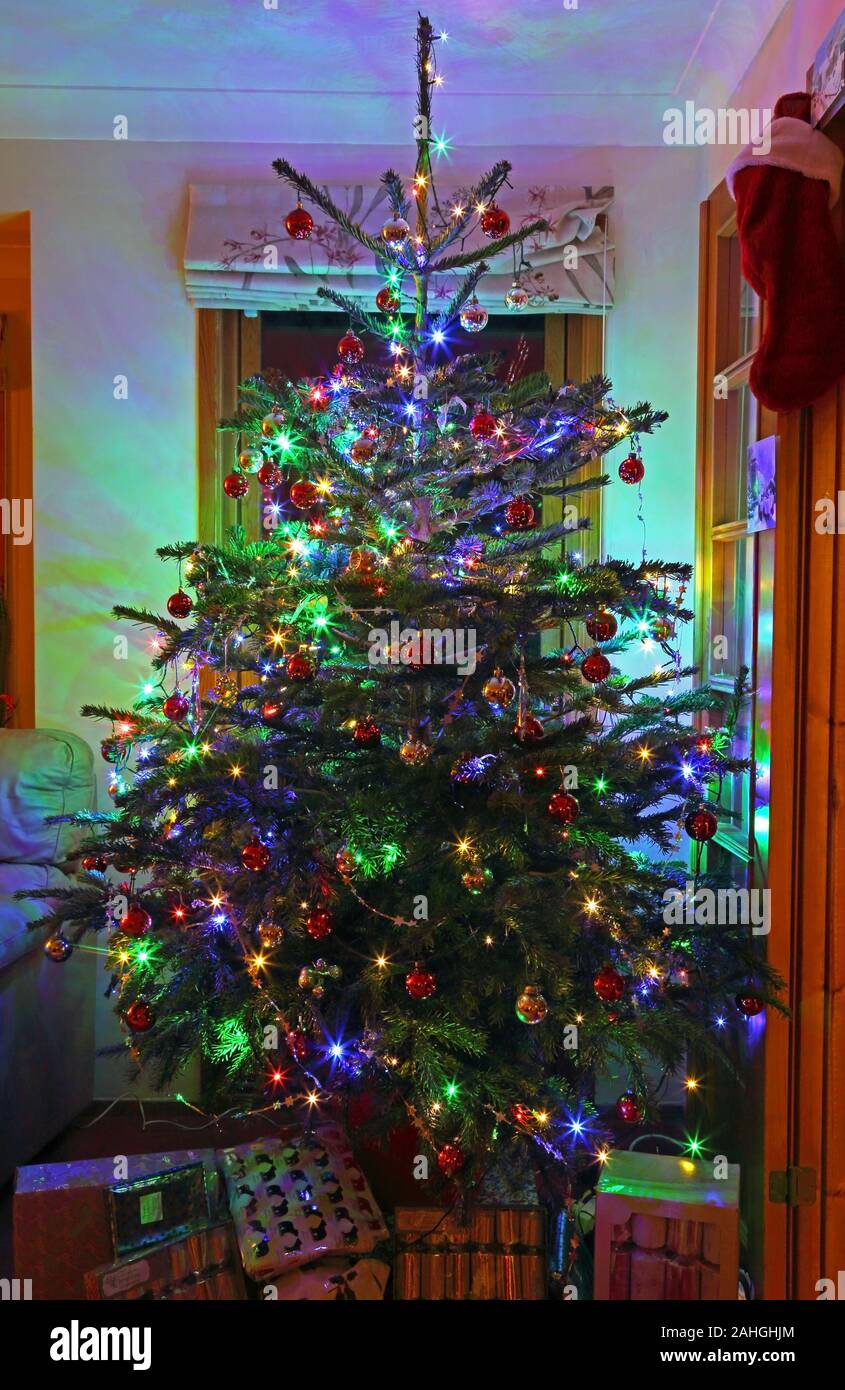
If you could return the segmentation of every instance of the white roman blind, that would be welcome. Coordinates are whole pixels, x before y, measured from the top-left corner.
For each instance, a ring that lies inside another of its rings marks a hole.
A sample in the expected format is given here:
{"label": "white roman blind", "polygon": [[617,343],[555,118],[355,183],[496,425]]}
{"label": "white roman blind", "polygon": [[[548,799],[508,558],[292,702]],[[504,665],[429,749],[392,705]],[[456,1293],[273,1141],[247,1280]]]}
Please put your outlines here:
{"label": "white roman blind", "polygon": [[[316,225],[309,241],[295,241],[286,234],[282,220],[294,204],[293,194],[282,183],[262,183],[190,185],[190,211],[185,260],[186,287],[190,300],[197,308],[235,308],[243,310],[335,310],[332,304],[315,296],[322,283],[363,301],[369,310],[383,281],[373,254],[341,229],[326,221],[318,208],[310,208]],[[551,229],[530,239],[521,252],[528,264],[519,275],[530,296],[529,312],[597,312],[612,305],[614,257],[608,231],[608,212],[613,200],[613,188],[539,186],[528,189],[504,189],[497,200],[510,214],[512,228],[544,217]],[[328,186],[331,199],[375,237],[391,214],[382,185]],[[479,283],[478,299],[491,314],[505,311],[504,298],[514,279],[513,253],[508,249],[491,261],[491,272]],[[449,302],[461,273],[454,271],[431,277],[430,308]],[[467,248],[485,245],[483,235],[476,228],[466,241]],[[440,202],[445,210],[461,197],[460,189]],[[455,242],[445,254],[454,254],[461,244]]]}

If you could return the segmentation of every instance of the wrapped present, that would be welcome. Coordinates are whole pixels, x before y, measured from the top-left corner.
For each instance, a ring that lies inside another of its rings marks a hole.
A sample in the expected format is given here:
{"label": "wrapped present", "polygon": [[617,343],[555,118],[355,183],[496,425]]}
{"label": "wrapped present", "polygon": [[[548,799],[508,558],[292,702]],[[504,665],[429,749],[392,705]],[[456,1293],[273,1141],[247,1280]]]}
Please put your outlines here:
{"label": "wrapped present", "polygon": [[434,1210],[430,1208],[401,1208],[396,1211],[397,1259],[395,1269],[395,1298],[405,1300],[541,1300],[547,1297],[546,1245],[546,1217],[542,1207],[472,1207],[464,1220],[456,1210]]}
{"label": "wrapped present", "polygon": [[331,1125],[287,1139],[272,1137],[222,1151],[220,1156],[229,1198],[229,1207],[237,1230],[243,1264],[249,1276],[264,1282],[299,1265],[327,1255],[367,1254],[388,1235],[364,1174],[340,1125]]}
{"label": "wrapped present", "polygon": [[114,1253],[121,1256],[163,1239],[173,1239],[199,1227],[209,1217],[209,1197],[206,1187],[205,1169],[201,1161],[162,1173],[139,1178],[109,1187],[108,1198]]}
{"label": "wrapped present", "polygon": [[686,1158],[620,1150],[611,1152],[597,1187],[594,1297],[599,1300],[692,1301],[737,1298],[739,1237],[739,1167],[726,1164],[724,1178],[714,1178],[712,1165],[697,1164]]}
{"label": "wrapped present", "polygon": [[381,1301],[390,1275],[390,1266],[382,1261],[369,1258],[356,1260],[339,1260],[327,1259],[314,1264],[303,1265],[273,1282],[274,1296],[277,1300],[339,1301]]}
{"label": "wrapped present", "polygon": [[[214,1150],[180,1151],[30,1166],[17,1169],[13,1205],[15,1270],[20,1278],[31,1278],[34,1299],[84,1299],[84,1272],[115,1259],[110,1188],[128,1186],[140,1179],[163,1178],[190,1165],[202,1164],[207,1201],[201,1220],[204,1225],[217,1214],[219,1180]],[[185,1229],[185,1209],[168,1198],[166,1221],[164,1199],[161,1203],[161,1219],[145,1222],[147,1231],[164,1240]],[[149,1199],[144,1213],[152,1218],[159,1210],[154,1184],[142,1194]]]}
{"label": "wrapped present", "polygon": [[246,1289],[234,1227],[230,1221],[197,1229],[179,1240],[149,1248],[117,1262],[101,1266],[86,1273],[84,1281],[87,1298],[94,1300],[150,1300],[237,1301],[246,1299]]}

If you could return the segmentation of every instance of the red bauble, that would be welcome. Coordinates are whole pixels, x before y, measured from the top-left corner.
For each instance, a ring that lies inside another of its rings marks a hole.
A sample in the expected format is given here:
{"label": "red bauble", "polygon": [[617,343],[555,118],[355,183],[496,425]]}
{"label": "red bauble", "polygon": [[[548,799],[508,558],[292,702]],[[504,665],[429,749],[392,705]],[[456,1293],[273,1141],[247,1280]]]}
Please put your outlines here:
{"label": "red bauble", "polygon": [[738,1010],[746,1017],[752,1017],[756,1016],[762,1012],[765,1006],[765,1001],[758,996],[750,993],[739,993],[735,998],[735,1003]]}
{"label": "red bauble", "polygon": [[625,1092],[616,1102],[616,1113],[620,1119],[629,1124],[639,1124],[643,1117],[642,1108],[637,1098],[633,1092]]}
{"label": "red bauble", "polygon": [[353,738],[361,747],[371,747],[379,745],[381,741],[381,731],[379,727],[371,716],[367,716],[363,719],[358,721],[354,727]]}
{"label": "red bauble", "polygon": [[451,1178],[464,1167],[465,1156],[459,1146],[453,1143],[446,1143],[437,1154],[437,1164],[444,1176]]}
{"label": "red bauble", "polygon": [[519,531],[531,529],[535,519],[535,509],[527,498],[516,498],[507,505],[505,512],[505,520],[509,529]]}
{"label": "red bauble", "polygon": [[170,596],[167,601],[167,608],[172,617],[183,619],[192,611],[193,604],[189,595],[180,588],[178,591]]}
{"label": "red bauble", "polygon": [[615,636],[618,629],[618,624],[614,615],[606,610],[600,610],[586,619],[585,624],[586,629],[591,639],[597,642],[606,642]]}
{"label": "red bauble", "polygon": [[343,363],[356,363],[363,358],[365,349],[362,340],[350,329],[341,339],[337,346],[337,353]]}
{"label": "red bauble", "polygon": [[481,214],[480,221],[481,228],[485,235],[492,240],[497,240],[507,235],[510,229],[510,218],[507,212],[498,207],[495,203],[491,203],[487,209]]}
{"label": "red bauble", "polygon": [[246,495],[249,489],[248,478],[242,473],[238,471],[234,471],[225,476],[223,484],[224,491],[230,498],[239,499]]}
{"label": "red bauble", "polygon": [[576,798],[570,793],[563,790],[558,790],[551,796],[547,809],[550,816],[562,824],[570,825],[579,817],[580,807]]}
{"label": "red bauble", "polygon": [[282,727],[284,711],[283,706],[273,700],[266,700],[262,706],[261,715],[262,721],[266,727],[273,728],[278,728]]}
{"label": "red bauble", "polygon": [[309,480],[302,479],[292,484],[289,494],[291,503],[299,510],[305,510],[314,505],[318,498],[319,494],[317,486]]}
{"label": "red bauble", "polygon": [[301,652],[295,652],[287,659],[286,668],[288,679],[299,682],[303,682],[311,679],[315,672],[315,664],[307,653]]}
{"label": "red bauble", "polygon": [[276,464],[271,461],[265,461],[258,470],[257,475],[258,482],[264,487],[270,488],[274,488],[279,486],[283,479],[283,474],[281,469]]}
{"label": "red bauble", "polygon": [[252,840],[245,845],[241,854],[242,861],[245,867],[252,872],[259,872],[266,868],[269,863],[271,856],[270,849],[259,840],[258,836],[254,836]]}
{"label": "red bauble", "polygon": [[187,715],[190,707],[188,699],[180,691],[176,691],[163,702],[162,710],[166,718],[174,722],[181,722]]}
{"label": "red bauble", "polygon": [[436,977],[432,972],[425,970],[421,963],[416,962],[412,971],[406,977],[406,989],[412,998],[419,1000],[429,997],[434,994],[436,987]]}
{"label": "red bauble", "polygon": [[323,939],[332,933],[334,922],[332,915],[329,911],[323,908],[313,908],[307,917],[305,925],[309,935],[318,940]]}
{"label": "red bauble", "polygon": [[152,927],[152,919],[149,913],[136,905],[128,908],[120,923],[120,930],[126,935],[133,937],[140,937]]}
{"label": "red bauble", "polygon": [[108,865],[108,859],[104,856],[86,856],[82,861],[82,868],[89,872],[94,871],[100,873],[104,873]]}
{"label": "red bauble", "polygon": [[636,454],[632,453],[620,463],[618,472],[620,479],[627,484],[634,485],[640,482],[644,476],[645,470],[642,460]]}
{"label": "red bauble", "polygon": [[128,1007],[124,1016],[128,1027],[134,1032],[139,1033],[148,1031],[153,1025],[154,1019],[153,1011],[147,1002],[139,999],[135,1001]]}
{"label": "red bauble", "polygon": [[686,816],[684,823],[686,831],[690,838],[698,842],[706,842],[713,839],[718,829],[718,822],[716,816],[708,809],[702,806]]}
{"label": "red bauble", "polygon": [[309,1053],[309,1044],[308,1039],[305,1033],[298,1029],[294,1029],[289,1031],[286,1035],[286,1043],[289,1051],[294,1060],[301,1063]]}
{"label": "red bauble", "polygon": [[544,737],[545,732],[544,727],[540,720],[533,716],[529,715],[519,723],[515,724],[512,731],[514,737],[519,742],[526,745],[534,745]]}
{"label": "red bauble", "polygon": [[400,308],[400,300],[389,286],[385,286],[377,293],[375,301],[377,308],[381,311],[387,313],[394,313]]}
{"label": "red bauble", "polygon": [[488,411],[480,410],[471,418],[469,428],[474,437],[481,440],[487,439],[495,434],[497,426],[496,418]]}
{"label": "red bauble", "polygon": [[311,214],[298,203],[297,207],[287,214],[285,221],[285,229],[291,237],[298,240],[307,239],[311,236],[314,224]]}
{"label": "red bauble", "polygon": [[593,649],[584,659],[581,665],[581,671],[583,678],[594,684],[602,682],[609,676],[611,669],[611,664],[607,657],[597,649]]}
{"label": "red bauble", "polygon": [[625,981],[623,976],[610,965],[604,965],[594,977],[593,987],[597,996],[605,1003],[616,1003],[623,997],[625,990]]}

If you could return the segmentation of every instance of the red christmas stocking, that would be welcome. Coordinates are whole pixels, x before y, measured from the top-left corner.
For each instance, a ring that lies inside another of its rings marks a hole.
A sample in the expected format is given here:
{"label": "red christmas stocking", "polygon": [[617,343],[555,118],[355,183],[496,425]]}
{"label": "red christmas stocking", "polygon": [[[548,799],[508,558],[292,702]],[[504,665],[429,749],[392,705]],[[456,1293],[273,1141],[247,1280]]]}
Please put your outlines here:
{"label": "red christmas stocking", "polygon": [[764,406],[784,412],[805,406],[817,399],[845,373],[845,266],[830,214],[839,197],[843,157],[832,141],[809,125],[810,97],[802,92],[779,98],[770,127],[771,147],[766,154],[747,146],[727,172],[728,188],[736,202],[743,275],[765,303],[765,330],[750,373],[751,390]]}

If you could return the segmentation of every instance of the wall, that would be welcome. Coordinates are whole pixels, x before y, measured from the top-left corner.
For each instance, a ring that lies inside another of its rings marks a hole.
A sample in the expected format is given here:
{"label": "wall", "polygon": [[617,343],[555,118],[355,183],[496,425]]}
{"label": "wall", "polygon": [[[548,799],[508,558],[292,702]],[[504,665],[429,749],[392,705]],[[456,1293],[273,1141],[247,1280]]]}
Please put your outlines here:
{"label": "wall", "polygon": [[[273,177],[268,165],[281,146],[221,146],[103,142],[0,141],[0,212],[30,210],[32,232],[37,722],[75,729],[96,743],[97,730],[77,713],[82,702],[130,703],[147,672],[144,638],[109,618],[113,602],[159,606],[174,586],[173,575],[153,554],[156,544],[194,536],[196,507],[194,314],[183,294],[180,271],[189,181]],[[648,553],[690,560],[693,552],[697,217],[702,151],[631,148],[521,150],[514,182],[614,183],[618,193],[612,226],[618,243],[618,303],[609,320],[607,363],[619,403],[647,398],[672,412],[669,423],[645,446]],[[637,559],[642,545],[634,490],[616,482],[608,496],[606,543],[610,553]],[[327,181],[349,171],[349,151],[312,146],[290,156]],[[370,175],[392,162],[406,168],[408,150],[360,151],[352,173]],[[97,1094],[108,1095],[123,1089],[122,1063],[98,1064]],[[115,1039],[110,1005],[100,1000],[99,1043]],[[489,154],[474,165],[465,154],[453,164],[455,180],[490,164]],[[115,660],[112,640],[125,632],[131,641],[130,659]],[[114,377],[128,378],[128,400],[114,399]]]}
{"label": "wall", "polygon": [[[778,97],[788,92],[805,90],[807,73],[825,36],[843,10],[843,0],[789,0],[730,98],[730,106],[736,109],[772,109]],[[725,147],[713,146],[708,149],[707,179],[701,195],[706,196],[720,181],[737,151]]]}

